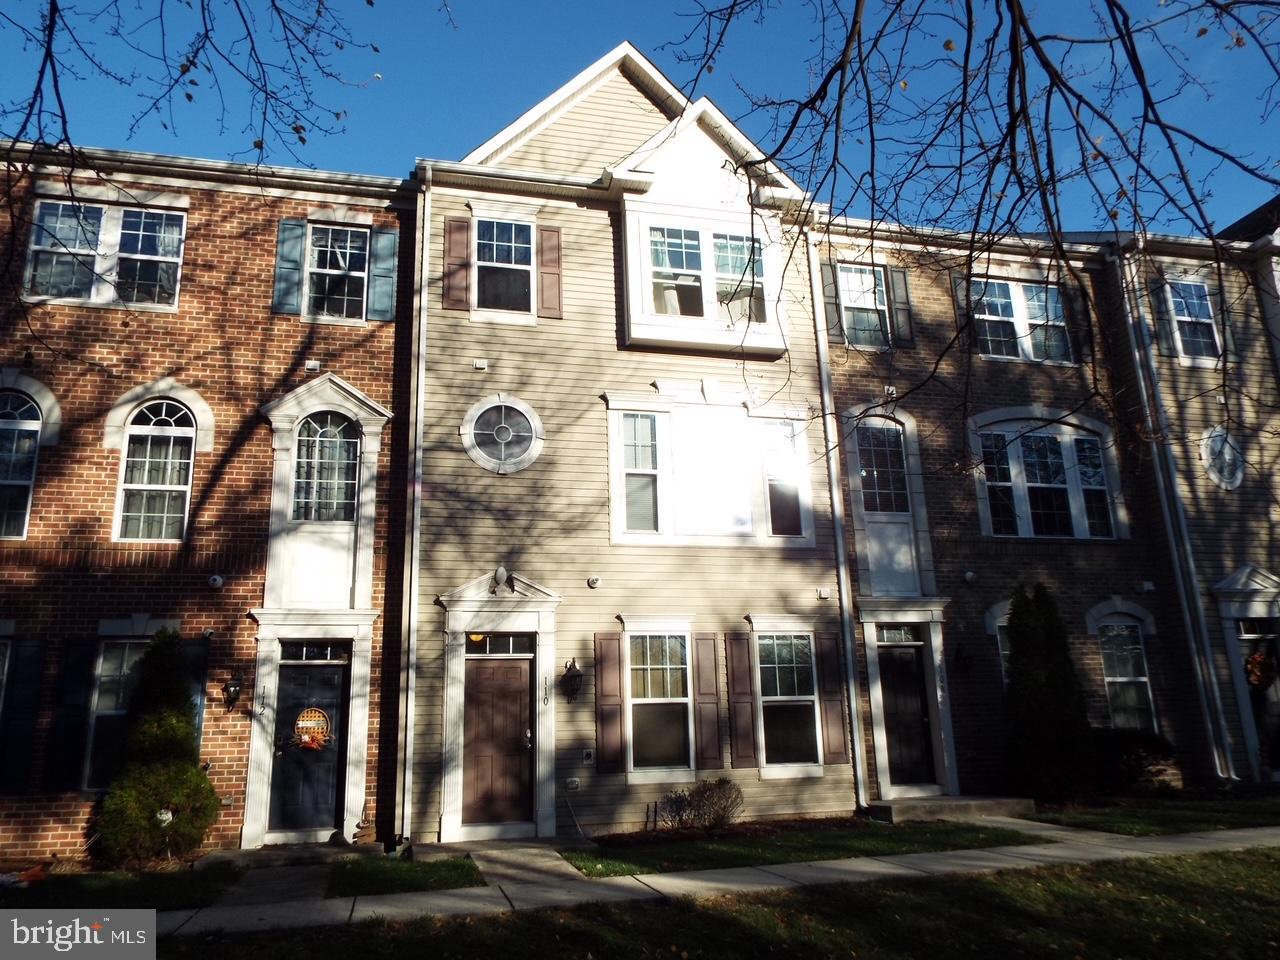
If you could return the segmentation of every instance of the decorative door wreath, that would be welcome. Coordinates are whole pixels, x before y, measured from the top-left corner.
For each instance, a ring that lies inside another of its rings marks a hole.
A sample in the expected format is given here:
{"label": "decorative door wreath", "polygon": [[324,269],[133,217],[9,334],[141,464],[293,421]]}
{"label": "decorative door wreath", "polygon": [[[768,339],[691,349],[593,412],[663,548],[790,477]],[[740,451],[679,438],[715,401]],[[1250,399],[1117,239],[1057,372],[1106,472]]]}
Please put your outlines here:
{"label": "decorative door wreath", "polygon": [[294,736],[291,744],[301,749],[314,750],[322,750],[332,742],[333,738],[329,716],[319,707],[307,707],[301,711],[294,723]]}

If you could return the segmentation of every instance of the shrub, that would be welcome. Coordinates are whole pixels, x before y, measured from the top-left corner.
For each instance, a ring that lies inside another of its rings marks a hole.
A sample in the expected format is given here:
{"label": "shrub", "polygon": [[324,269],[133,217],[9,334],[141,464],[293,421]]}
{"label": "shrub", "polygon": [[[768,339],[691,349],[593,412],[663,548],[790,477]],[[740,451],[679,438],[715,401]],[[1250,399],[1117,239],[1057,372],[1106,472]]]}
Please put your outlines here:
{"label": "shrub", "polygon": [[131,721],[143,715],[172,711],[194,716],[194,709],[189,682],[189,669],[181,648],[179,634],[170,630],[159,631],[136,667],[128,707],[128,715]]}
{"label": "shrub", "polygon": [[730,824],[739,816],[744,802],[740,788],[730,780],[724,777],[713,780],[701,780],[688,790],[675,790],[666,794],[659,803],[659,817],[665,826],[672,829],[693,829],[708,831],[720,829]]}
{"label": "shrub", "polygon": [[175,711],[167,711],[159,713],[142,715],[133,720],[126,733],[126,757],[141,758],[148,762],[180,761],[194,764],[198,762],[198,751],[196,747],[196,729],[194,720],[190,715]]}
{"label": "shrub", "polygon": [[1039,800],[1059,801],[1090,791],[1092,778],[1091,737],[1083,691],[1071,657],[1066,629],[1053,599],[1043,585],[1037,584],[1029,597],[1021,584],[1012,597],[1008,627],[1010,651],[1008,689],[1006,693],[1009,773],[1014,788]]}
{"label": "shrub", "polygon": [[1123,795],[1160,786],[1180,786],[1181,772],[1177,765],[1174,750],[1168,740],[1158,734],[1135,730],[1105,728],[1093,730],[1093,748],[1095,764],[1095,781],[1098,791],[1106,796]]}
{"label": "shrub", "polygon": [[98,818],[100,855],[113,862],[136,862],[167,856],[182,856],[197,849],[218,813],[220,801],[206,775],[194,763],[172,762],[134,766],[115,781],[102,803]]}

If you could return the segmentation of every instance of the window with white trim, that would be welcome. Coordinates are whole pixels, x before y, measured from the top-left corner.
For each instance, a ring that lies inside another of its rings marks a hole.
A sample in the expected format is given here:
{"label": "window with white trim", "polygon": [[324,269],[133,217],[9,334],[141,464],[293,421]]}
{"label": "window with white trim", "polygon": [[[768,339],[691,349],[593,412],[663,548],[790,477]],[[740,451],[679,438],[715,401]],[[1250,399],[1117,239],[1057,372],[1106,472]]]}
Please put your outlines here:
{"label": "window with white trim", "polygon": [[182,212],[79,203],[69,200],[40,200],[37,205],[31,240],[26,292],[29,297],[81,300],[93,303],[173,306],[177,302],[186,220]]}
{"label": "window with white trim", "polygon": [[901,426],[896,423],[882,418],[873,418],[873,422],[865,422],[858,425],[855,432],[859,465],[859,477],[864,511],[868,513],[892,513],[907,514],[911,512]]}
{"label": "window with white trim", "polygon": [[42,418],[40,409],[30,397],[17,391],[0,391],[0,538],[20,539],[26,536],[34,486]]}
{"label": "window with white trim", "polygon": [[689,649],[691,636],[687,631],[632,632],[626,635],[627,669],[629,700],[629,731],[630,769],[691,769],[692,709]]}
{"label": "window with white trim", "polygon": [[677,405],[669,411],[611,411],[613,530],[615,539],[627,542],[713,542],[807,543],[813,536],[812,502],[804,425],[799,421],[751,418],[742,410],[729,407]]}
{"label": "window with white trim", "polygon": [[464,448],[473,461],[485,469],[495,473],[506,475],[518,472],[531,465],[541,453],[545,438],[545,432],[540,418],[529,404],[511,394],[497,394],[478,401],[465,414],[459,430]]}
{"label": "window with white trim", "polygon": [[146,402],[132,415],[126,428],[125,451],[121,480],[118,540],[179,541],[184,537],[191,488],[196,426],[192,412],[174,400],[161,398]]}
{"label": "window with white trim", "polygon": [[889,317],[884,268],[842,263],[838,265],[838,294],[842,320],[846,338],[852,345],[879,348],[887,347],[889,343]]}
{"label": "window with white trim", "polygon": [[310,223],[308,227],[308,246],[306,264],[306,315],[317,318],[350,320],[364,319],[370,253],[370,233],[369,228]]}
{"label": "window with white trim", "polygon": [[1217,359],[1221,353],[1212,302],[1207,284],[1199,281],[1185,280],[1167,280],[1178,351],[1182,357]]}
{"label": "window with white trim", "polygon": [[150,641],[143,638],[102,640],[97,663],[91,704],[85,777],[84,785],[88,789],[104,788],[123,762],[122,744],[127,709],[136,679],[136,667],[148,648]]}
{"label": "window with white trim", "polygon": [[1102,656],[1104,677],[1113,727],[1155,732],[1156,726],[1153,701],[1140,624],[1127,618],[1108,620],[1099,625],[1098,634]]}
{"label": "window with white trim", "polygon": [[818,710],[812,633],[761,633],[755,635],[760,696],[759,704],[763,736],[765,765],[814,764],[819,762]]}
{"label": "window with white trim", "polygon": [[533,258],[533,227],[532,223],[495,219],[477,218],[475,222],[476,304],[477,308],[529,313],[533,310],[534,263]]}
{"label": "window with white trim", "polygon": [[355,519],[359,465],[360,429],[353,420],[333,412],[320,412],[306,417],[298,427],[295,467],[295,475],[292,518],[296,521],[347,522]]}
{"label": "window with white trim", "polygon": [[1114,537],[1114,519],[1101,438],[1063,425],[1001,424],[998,429],[987,429],[980,433],[985,490],[991,533],[997,536],[1034,536],[1108,539]]}
{"label": "window with white trim", "polygon": [[974,277],[968,285],[968,307],[972,314],[978,339],[978,351],[982,356],[1070,363],[1073,359],[1062,293],[1058,285]]}
{"label": "window with white trim", "polygon": [[742,321],[765,322],[765,306],[764,267],[759,240],[749,235],[678,225],[653,225],[648,228],[648,264],[651,294],[650,308],[657,315],[705,318],[716,318],[729,326]]}

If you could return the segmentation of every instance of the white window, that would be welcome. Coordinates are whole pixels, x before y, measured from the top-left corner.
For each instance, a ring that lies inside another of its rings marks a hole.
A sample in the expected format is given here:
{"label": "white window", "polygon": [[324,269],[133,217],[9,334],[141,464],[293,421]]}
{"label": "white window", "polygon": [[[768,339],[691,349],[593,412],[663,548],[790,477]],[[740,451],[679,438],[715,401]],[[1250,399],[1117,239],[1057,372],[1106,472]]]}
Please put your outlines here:
{"label": "white window", "polygon": [[768,766],[819,763],[818,709],[812,633],[762,633],[755,636],[759,677],[760,700],[759,705],[764,748],[763,763]]}
{"label": "white window", "polygon": [[1100,624],[1098,633],[1103,662],[1103,670],[1113,727],[1134,729],[1152,732],[1156,730],[1154,710],[1140,624],[1129,620],[1113,620]]}
{"label": "white window", "polygon": [[306,277],[306,313],[309,317],[358,321],[364,319],[370,252],[370,231],[364,228],[309,223]]}
{"label": "white window", "polygon": [[504,220],[479,218],[475,221],[476,239],[475,261],[476,267],[476,307],[482,310],[495,310],[529,313],[533,310],[534,269],[533,264],[533,227],[530,223]]}
{"label": "white window", "polygon": [[655,631],[626,633],[627,670],[629,701],[629,770],[684,770],[692,768],[691,753],[693,723],[689,658],[690,634],[686,631]]}
{"label": "white window", "polygon": [[616,411],[611,414],[613,529],[616,542],[742,543],[809,543],[814,535],[808,459],[803,424],[795,421],[748,417],[743,410],[726,407],[679,405],[665,411]]}
{"label": "white window", "polygon": [[123,761],[122,743],[128,705],[136,678],[135,667],[148,648],[149,641],[141,638],[103,641],[100,649],[91,704],[84,785],[89,789],[106,787],[111,777],[118,772]]}
{"label": "white window", "polygon": [[975,322],[979,353],[985,356],[1069,363],[1073,360],[1062,294],[1057,285],[989,279],[973,279],[968,286],[967,304]]}
{"label": "white window", "polygon": [[177,301],[185,227],[185,213],[88,204],[65,201],[43,200],[38,203],[32,234],[26,293],[30,297],[79,300],[105,304],[174,305]]}
{"label": "white window", "polygon": [[[673,226],[652,226],[648,229],[653,313],[661,315],[693,317],[714,317],[729,325],[742,321],[763,322],[765,318],[762,261],[759,241],[749,236]],[[707,265],[713,265],[713,272],[708,272]]]}
{"label": "white window", "polygon": [[838,292],[842,323],[848,342],[852,345],[879,348],[887,347],[889,343],[889,315],[884,268],[841,263],[838,268]]}
{"label": "white window", "polygon": [[459,432],[465,450],[476,463],[485,469],[500,474],[511,474],[524,469],[533,463],[541,453],[545,437],[543,425],[537,414],[527,403],[510,394],[497,394],[475,403],[464,416]]}
{"label": "white window", "polygon": [[355,422],[337,413],[322,412],[306,417],[298,428],[294,481],[293,516],[294,521],[353,521],[355,517],[359,463],[359,427]]}
{"label": "white window", "polygon": [[1101,438],[1059,425],[1042,428],[1027,424],[1003,424],[980,433],[986,503],[991,533],[997,536],[1105,538],[1114,537],[1114,520]]}
{"label": "white window", "polygon": [[196,426],[194,418],[186,407],[170,399],[156,399],[146,403],[133,414],[126,429],[125,454],[121,481],[118,538],[122,540],[177,541],[184,537],[191,485]]}
{"label": "white window", "polygon": [[1221,352],[1212,304],[1207,284],[1198,281],[1180,280],[1169,280],[1168,287],[1176,338],[1180,355],[1187,358],[1218,358]]}
{"label": "white window", "polygon": [[19,539],[26,536],[36,470],[41,424],[41,411],[30,397],[16,391],[0,391],[0,538]]}
{"label": "white window", "polygon": [[1201,441],[1200,457],[1210,478],[1224,490],[1235,490],[1244,479],[1245,463],[1238,440],[1232,436],[1226,424],[1220,424],[1205,432]]}

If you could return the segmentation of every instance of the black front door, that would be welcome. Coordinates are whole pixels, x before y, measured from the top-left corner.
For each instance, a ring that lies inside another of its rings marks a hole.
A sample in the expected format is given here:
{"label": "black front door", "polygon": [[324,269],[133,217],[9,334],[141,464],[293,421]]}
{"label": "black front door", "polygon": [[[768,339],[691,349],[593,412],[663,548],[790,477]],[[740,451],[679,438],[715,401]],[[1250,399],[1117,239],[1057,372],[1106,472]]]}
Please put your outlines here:
{"label": "black front door", "polygon": [[280,665],[270,804],[269,829],[285,831],[336,827],[338,822],[338,799],[342,789],[345,764],[345,726],[346,668],[341,665],[286,664]]}
{"label": "black front door", "polygon": [[925,694],[925,680],[922,644],[896,646],[883,645],[879,647],[878,657],[890,780],[894,785],[915,784],[931,784],[936,782],[927,698]]}

